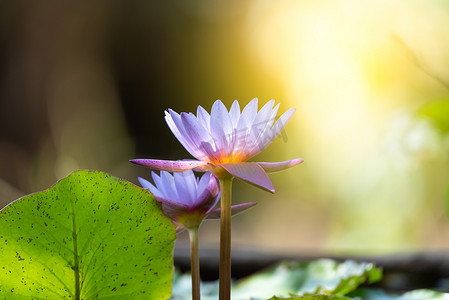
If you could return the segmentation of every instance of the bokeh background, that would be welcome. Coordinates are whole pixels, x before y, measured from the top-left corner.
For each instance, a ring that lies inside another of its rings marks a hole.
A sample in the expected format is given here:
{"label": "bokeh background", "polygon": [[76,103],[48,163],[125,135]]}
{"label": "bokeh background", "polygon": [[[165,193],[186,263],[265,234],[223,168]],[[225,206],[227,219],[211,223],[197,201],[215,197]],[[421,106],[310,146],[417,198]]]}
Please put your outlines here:
{"label": "bokeh background", "polygon": [[[259,201],[258,205],[247,213],[233,218],[233,248],[249,248],[278,253],[391,253],[409,251],[443,251],[449,247],[449,223],[446,208],[449,186],[449,2],[442,0],[342,0],[330,1],[208,0],[170,1],[0,1],[0,206],[22,195],[45,189],[75,169],[98,169],[137,183],[137,176],[150,177],[149,170],[128,163],[131,158],[181,159],[190,157],[170,132],[163,118],[165,109],[195,112],[198,104],[209,110],[214,100],[221,99],[228,107],[237,98],[243,106],[256,96],[261,104],[273,98],[281,103],[280,112],[295,106],[298,110],[283,133],[255,160],[274,161],[303,157],[305,164],[271,176],[277,192],[272,195],[238,181],[234,185],[234,202]],[[219,223],[209,220],[201,229],[202,247],[217,247]]]}

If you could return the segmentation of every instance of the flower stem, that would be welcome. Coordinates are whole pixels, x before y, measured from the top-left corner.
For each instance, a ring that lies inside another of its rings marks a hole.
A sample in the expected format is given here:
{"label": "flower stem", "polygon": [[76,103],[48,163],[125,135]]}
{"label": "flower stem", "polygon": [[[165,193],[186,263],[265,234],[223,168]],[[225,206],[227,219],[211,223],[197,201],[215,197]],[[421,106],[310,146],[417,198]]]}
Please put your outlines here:
{"label": "flower stem", "polygon": [[220,248],[219,284],[219,300],[230,300],[231,294],[231,223],[231,209],[232,187],[232,177],[228,176],[220,178],[221,202]]}
{"label": "flower stem", "polygon": [[194,227],[189,230],[190,243],[191,251],[191,266],[192,286],[192,300],[200,300],[200,272],[199,263],[198,240],[198,227]]}

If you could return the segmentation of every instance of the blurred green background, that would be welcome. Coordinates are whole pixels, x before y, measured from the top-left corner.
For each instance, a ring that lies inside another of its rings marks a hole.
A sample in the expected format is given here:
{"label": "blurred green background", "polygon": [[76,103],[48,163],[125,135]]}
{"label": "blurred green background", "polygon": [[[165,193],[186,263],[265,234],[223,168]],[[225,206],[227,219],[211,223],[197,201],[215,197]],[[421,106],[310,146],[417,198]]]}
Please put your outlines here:
{"label": "blurred green background", "polygon": [[[258,96],[260,105],[273,98],[281,103],[280,113],[294,106],[298,110],[281,136],[254,160],[277,161],[301,157],[306,163],[270,177],[278,191],[272,195],[238,181],[234,185],[234,202],[259,201],[258,205],[246,214],[234,217],[233,247],[249,247],[275,252],[303,254],[319,252],[336,253],[389,253],[401,251],[445,250],[449,247],[449,226],[446,209],[449,180],[449,2],[441,0],[374,0],[366,1],[348,0],[326,1],[210,0],[168,1],[0,1],[0,202],[2,206],[21,195],[45,189],[75,169],[98,169],[137,183],[137,176],[150,177],[149,170],[128,163],[131,158],[181,159],[190,157],[168,129],[163,118],[165,109],[196,112],[197,104],[209,109],[214,101],[219,98],[229,107],[235,98],[243,105]],[[218,223],[211,221],[201,227],[202,247],[218,247]]]}

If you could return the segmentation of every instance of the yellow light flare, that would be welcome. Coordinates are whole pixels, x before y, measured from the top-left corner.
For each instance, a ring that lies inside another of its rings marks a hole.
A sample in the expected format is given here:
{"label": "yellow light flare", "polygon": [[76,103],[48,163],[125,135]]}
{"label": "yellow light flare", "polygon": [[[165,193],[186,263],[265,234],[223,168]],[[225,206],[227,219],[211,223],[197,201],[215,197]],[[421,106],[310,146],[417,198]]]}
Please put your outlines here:
{"label": "yellow light flare", "polygon": [[[310,176],[318,189],[313,197],[332,199],[332,208],[328,246],[337,249],[357,249],[361,244],[370,249],[394,249],[416,246],[430,234],[417,227],[414,235],[407,235],[404,230],[415,221],[426,222],[438,205],[427,201],[425,184],[430,184],[432,176],[439,176],[440,168],[432,174],[423,172],[430,160],[444,162],[444,155],[437,148],[442,146],[431,127],[414,119],[413,111],[418,105],[439,95],[447,95],[448,91],[432,75],[449,80],[449,68],[442,67],[449,65],[449,7],[439,0],[429,1],[287,1],[275,2],[255,0],[248,18],[248,48],[273,77],[284,83],[285,93],[290,99],[278,99],[298,109],[289,129],[288,151],[303,156],[308,167],[306,176]],[[396,146],[405,147],[399,154],[390,150]],[[400,120],[406,120],[405,127],[396,127]],[[415,137],[419,137],[420,149],[416,149]],[[295,242],[284,242],[291,247]],[[407,211],[400,209],[409,204]],[[427,153],[423,157],[420,148]]]}

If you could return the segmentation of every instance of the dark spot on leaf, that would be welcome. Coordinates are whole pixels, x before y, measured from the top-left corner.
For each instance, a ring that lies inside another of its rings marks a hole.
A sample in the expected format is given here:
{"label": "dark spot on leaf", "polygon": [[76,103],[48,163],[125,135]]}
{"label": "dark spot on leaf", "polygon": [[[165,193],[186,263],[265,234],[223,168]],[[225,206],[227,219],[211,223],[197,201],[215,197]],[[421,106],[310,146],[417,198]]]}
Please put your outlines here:
{"label": "dark spot on leaf", "polygon": [[22,261],[25,259],[21,257],[18,252],[16,252],[16,256],[15,257],[19,260],[17,261]]}

